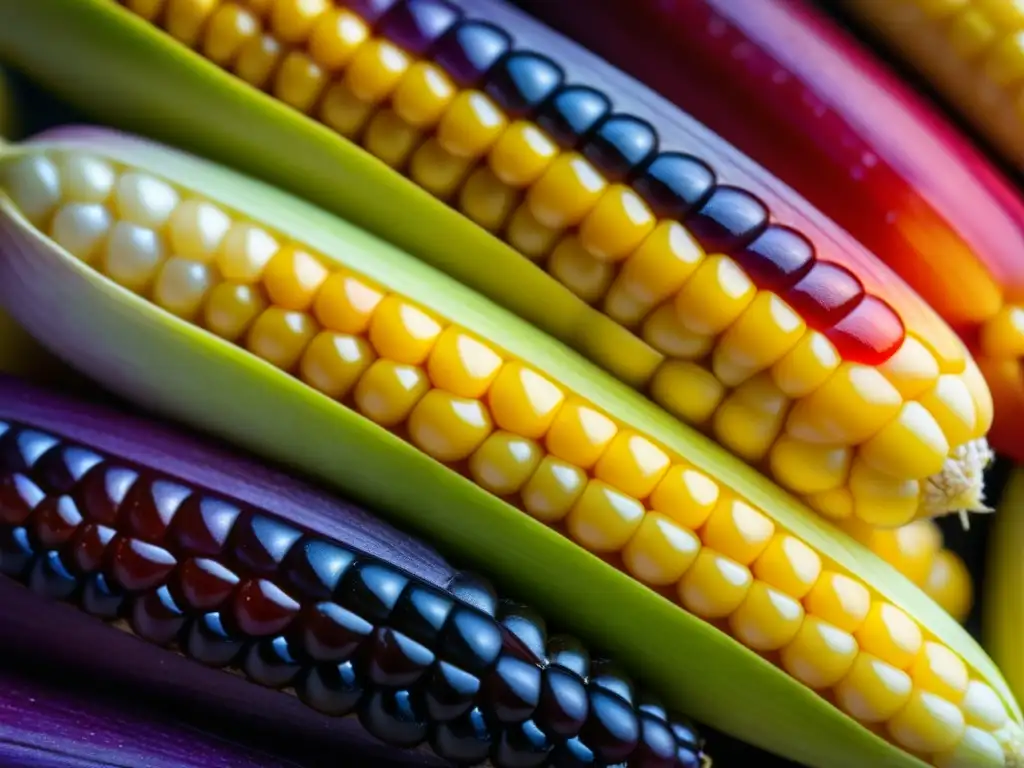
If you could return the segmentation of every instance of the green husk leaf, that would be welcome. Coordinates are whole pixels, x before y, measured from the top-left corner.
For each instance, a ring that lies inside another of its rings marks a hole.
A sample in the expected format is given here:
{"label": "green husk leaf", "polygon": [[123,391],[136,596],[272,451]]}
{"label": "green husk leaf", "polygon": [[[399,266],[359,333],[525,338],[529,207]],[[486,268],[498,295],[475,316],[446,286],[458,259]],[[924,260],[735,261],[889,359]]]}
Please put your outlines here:
{"label": "green husk leaf", "polygon": [[1013,472],[1000,501],[991,536],[987,566],[983,636],[986,647],[1002,671],[1019,700],[1024,700],[1024,645],[1021,638],[1024,633],[1024,537],[1024,468],[1016,467]]}
{"label": "green husk leaf", "polygon": [[[509,592],[559,616],[579,634],[623,658],[672,705],[713,726],[762,747],[819,768],[919,767],[924,764],[881,740],[795,681],[717,630],[368,421],[248,353],[174,317],[99,275],[37,234],[5,200],[0,225],[32,244],[0,263],[0,286],[11,280],[7,300],[17,317],[66,359],[121,395],[339,488],[495,577]],[[894,569],[810,511],[754,470],[543,333],[455,281],[350,224],[272,188],[206,162],[126,137],[96,132],[33,143],[36,149],[78,148],[151,171],[248,216],[389,287],[527,361],[620,420],[642,431],[759,506],[785,527],[919,620],[933,635],[956,651],[1019,712],[995,666],[957,623]]]}

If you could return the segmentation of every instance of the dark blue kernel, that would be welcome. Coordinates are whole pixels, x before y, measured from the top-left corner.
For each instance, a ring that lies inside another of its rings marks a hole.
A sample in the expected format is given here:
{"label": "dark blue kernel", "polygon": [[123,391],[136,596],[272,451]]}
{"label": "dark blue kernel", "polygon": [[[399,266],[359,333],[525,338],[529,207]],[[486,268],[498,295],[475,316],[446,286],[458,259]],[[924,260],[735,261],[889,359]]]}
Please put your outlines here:
{"label": "dark blue kernel", "polygon": [[528,721],[524,723],[509,726],[503,729],[492,753],[492,761],[497,768],[538,768],[546,764],[555,744],[534,721]]}
{"label": "dark blue kernel", "polygon": [[752,242],[768,225],[769,213],[765,205],[754,195],[744,190],[729,186],[718,186],[700,208],[690,212],[684,222],[693,236],[708,253],[721,253],[730,254]]}
{"label": "dark blue kernel", "polygon": [[493,66],[511,49],[512,39],[510,35],[495,25],[480,21],[467,21],[457,24],[440,39],[433,50],[432,57],[435,63],[444,70],[461,89],[471,88],[480,84]]}
{"label": "dark blue kernel", "polygon": [[437,724],[431,729],[430,744],[437,755],[460,765],[475,765],[485,760],[491,749],[493,737],[486,719],[480,709],[475,708],[454,720]]}
{"label": "dark blue kernel", "polygon": [[461,716],[471,708],[481,688],[481,681],[475,676],[441,660],[429,673],[424,684],[424,700],[430,719],[437,722],[445,722]]}
{"label": "dark blue kernel", "polygon": [[447,591],[458,600],[474,607],[490,616],[496,616],[498,601],[498,596],[493,586],[488,579],[470,571],[463,571],[457,573],[447,586]]}
{"label": "dark blue kernel", "polygon": [[458,605],[453,611],[439,639],[436,652],[440,658],[476,675],[480,675],[491,667],[496,661],[503,646],[503,636],[500,627],[488,616],[473,608]]}
{"label": "dark blue kernel", "polygon": [[635,701],[635,690],[632,682],[624,670],[612,661],[605,659],[600,659],[592,661],[588,682],[592,684],[617,694],[632,706]]}
{"label": "dark blue kernel", "polygon": [[631,706],[622,698],[616,694],[594,685],[588,685],[588,692],[590,703],[590,714],[581,731],[580,738],[589,747],[600,762],[611,764],[626,760],[638,745],[640,736],[640,725],[637,717]]}
{"label": "dark blue kernel", "polygon": [[677,744],[668,725],[663,721],[647,713],[641,713],[639,718],[640,728],[640,741],[635,752],[630,758],[630,765],[639,768],[675,768],[676,764]]}
{"label": "dark blue kernel", "polygon": [[378,34],[411,54],[420,57],[424,56],[439,38],[445,34],[461,17],[460,10],[444,0],[406,0],[395,4],[383,15],[377,26]]}
{"label": "dark blue kernel", "polygon": [[283,584],[293,592],[311,600],[329,600],[338,588],[342,578],[356,560],[356,555],[349,550],[319,539],[308,538],[292,548],[282,567]]}
{"label": "dark blue kernel", "polygon": [[733,256],[737,263],[758,287],[778,293],[790,289],[809,273],[816,261],[814,247],[806,237],[791,228],[779,225],[771,224],[746,246],[736,251]]}
{"label": "dark blue kernel", "polygon": [[255,682],[270,688],[281,688],[290,684],[301,670],[301,665],[292,650],[287,638],[279,636],[261,640],[250,645],[245,654],[242,667],[247,676]]}
{"label": "dark blue kernel", "polygon": [[390,624],[418,642],[430,645],[436,642],[437,638],[454,606],[453,599],[426,585],[414,583],[404,591],[395,606],[390,619]]}
{"label": "dark blue kernel", "polygon": [[84,582],[80,602],[82,609],[88,613],[101,619],[110,620],[118,617],[125,600],[125,595],[113,587],[102,573],[96,573],[86,578]]}
{"label": "dark blue kernel", "polygon": [[59,441],[51,435],[31,429],[10,429],[0,436],[0,471],[7,473],[28,473],[33,469],[37,461],[45,454],[52,449],[59,446]]}
{"label": "dark blue kernel", "polygon": [[168,587],[164,585],[157,589],[139,596],[133,600],[130,615],[131,628],[139,637],[159,645],[165,645],[174,641],[185,625],[186,617],[184,611],[175,601]]}
{"label": "dark blue kernel", "polygon": [[0,528],[0,573],[13,578],[22,579],[35,553],[28,531],[24,526],[12,528],[6,527]]}
{"label": "dark blue kernel", "polygon": [[702,741],[694,725],[686,719],[675,717],[670,725],[673,734],[678,744],[691,748],[695,751],[699,751],[702,747]]}
{"label": "dark blue kernel", "polygon": [[622,114],[613,114],[602,121],[586,136],[581,148],[582,153],[610,182],[622,182],[629,178],[656,153],[658,145],[658,137],[653,127],[645,121],[633,116]]}
{"label": "dark blue kernel", "polygon": [[579,675],[572,671],[559,666],[549,666],[544,669],[539,701],[534,719],[541,728],[556,740],[571,738],[579,734],[589,715],[590,703],[585,683]]}
{"label": "dark blue kernel", "polygon": [[547,649],[547,660],[549,664],[559,666],[569,670],[583,678],[587,678],[590,673],[591,661],[589,651],[577,638],[567,635],[556,635],[549,638]]}
{"label": "dark blue kernel", "polygon": [[392,568],[382,563],[374,561],[357,561],[355,565],[346,572],[335,594],[335,598],[340,605],[375,624],[387,623],[392,611],[409,582],[408,578]]}
{"label": "dark blue kernel", "polygon": [[427,738],[429,725],[424,704],[416,692],[407,690],[374,690],[362,703],[359,709],[359,720],[367,732],[390,745],[407,748],[412,748],[422,743]]}
{"label": "dark blue kernel", "polygon": [[376,630],[372,645],[369,649],[369,657],[367,665],[367,676],[370,682],[377,685],[393,688],[407,688],[419,680],[435,660],[434,654],[424,646],[394,629],[385,627]]}
{"label": "dark blue kernel", "polygon": [[243,646],[243,641],[227,629],[220,612],[209,612],[192,621],[186,633],[184,644],[185,652],[192,658],[204,664],[214,667],[222,667],[232,663],[239,655]]}
{"label": "dark blue kernel", "polygon": [[678,153],[661,153],[635,174],[632,180],[632,187],[647,203],[656,217],[660,219],[681,219],[694,209],[704,204],[715,188],[716,178],[712,169],[704,162],[694,157]]}
{"label": "dark blue kernel", "polygon": [[319,662],[339,662],[351,658],[373,632],[375,626],[361,617],[335,603],[322,602],[306,608],[302,616],[299,643],[307,657]]}
{"label": "dark blue kernel", "polygon": [[263,515],[253,514],[243,514],[233,526],[226,551],[228,558],[228,566],[252,576],[269,577],[276,575],[279,566],[302,535],[300,531],[280,521]]}
{"label": "dark blue kernel", "polygon": [[535,660],[543,660],[545,656],[546,634],[546,626],[543,618],[540,614],[528,607],[509,601],[504,601],[500,603],[497,616],[502,626],[517,639]]}
{"label": "dark blue kernel", "polygon": [[509,54],[499,61],[487,75],[484,91],[503,109],[510,118],[524,118],[529,116],[561,86],[564,80],[564,70],[548,58],[537,53],[517,51]]}
{"label": "dark blue kernel", "polygon": [[33,562],[30,568],[28,578],[28,586],[34,592],[42,596],[58,600],[67,600],[73,595],[78,586],[78,581],[64,563],[60,553],[56,551],[51,550],[39,554]]}
{"label": "dark blue kernel", "polygon": [[597,768],[602,765],[593,751],[578,738],[574,738],[556,746],[552,753],[548,767],[553,768]]}
{"label": "dark blue kernel", "polygon": [[305,671],[296,682],[296,690],[299,697],[306,705],[324,714],[335,716],[344,716],[353,713],[364,693],[364,687],[356,668],[350,660],[337,665],[326,665],[313,667]]}
{"label": "dark blue kernel", "polygon": [[644,691],[639,697],[639,701],[637,707],[638,712],[642,714],[647,714],[657,719],[667,723],[668,721],[668,714],[662,702],[648,691]]}
{"label": "dark blue kernel", "polygon": [[612,106],[610,99],[602,93],[590,87],[574,85],[562,88],[540,108],[536,116],[536,122],[557,144],[566,149],[575,149],[584,137],[611,112]]}
{"label": "dark blue kernel", "polygon": [[541,670],[536,664],[527,662],[510,655],[503,654],[485,679],[483,701],[489,715],[501,723],[514,723],[523,722],[533,717],[541,696],[542,676]]}

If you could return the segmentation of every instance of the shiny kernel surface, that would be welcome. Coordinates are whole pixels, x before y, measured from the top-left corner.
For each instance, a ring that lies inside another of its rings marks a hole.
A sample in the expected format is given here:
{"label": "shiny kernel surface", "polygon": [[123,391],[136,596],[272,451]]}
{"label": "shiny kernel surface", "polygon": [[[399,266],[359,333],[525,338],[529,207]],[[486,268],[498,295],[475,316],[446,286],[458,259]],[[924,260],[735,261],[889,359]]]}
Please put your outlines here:
{"label": "shiny kernel surface", "polygon": [[867,588],[860,582],[843,574],[825,570],[803,600],[808,613],[816,616],[848,632],[854,633],[863,626],[871,608],[871,595]]}
{"label": "shiny kernel surface", "polygon": [[674,304],[678,320],[685,328],[693,333],[705,335],[714,335],[724,330],[737,319],[753,300],[756,294],[756,288],[750,279],[733,260],[725,256],[715,255],[704,260],[676,296]]}
{"label": "shiny kernel surface", "polygon": [[507,127],[498,138],[491,148],[488,157],[489,166],[496,176],[503,182],[514,188],[520,189],[529,187],[538,180],[559,153],[559,148],[549,136],[531,122],[517,121]]}
{"label": "shiny kernel surface", "polygon": [[547,228],[558,229],[578,225],[582,220],[597,204],[607,186],[606,182],[597,170],[583,156],[573,153],[566,153],[558,156],[545,170],[536,183],[531,186],[526,198],[531,212],[538,222]]}
{"label": "shiny kernel surface", "polygon": [[752,583],[742,604],[730,617],[730,626],[735,637],[748,647],[755,650],[765,652],[778,650],[792,641],[796,636],[804,619],[804,610],[800,602],[756,579]]}
{"label": "shiny kernel surface", "polygon": [[856,660],[860,648],[852,635],[812,615],[807,615],[792,641],[781,650],[780,656],[783,667],[787,672],[814,690],[828,689],[835,685],[847,675]]}
{"label": "shiny kernel surface", "polygon": [[477,450],[493,429],[493,423],[485,407],[478,399],[460,398],[438,389],[432,389],[416,404],[409,417],[408,427],[411,441],[425,452],[439,461],[451,463],[465,459]]}
{"label": "shiny kernel surface", "polygon": [[537,469],[523,488],[521,493],[523,506],[527,513],[542,522],[555,523],[563,520],[587,486],[587,477],[586,473],[569,463],[549,455],[543,458]]}
{"label": "shiny kernel surface", "polygon": [[308,346],[301,361],[300,372],[302,379],[317,390],[334,399],[342,399],[349,393],[377,357],[369,343],[360,337],[328,331],[321,331]]}
{"label": "shiny kernel surface", "polygon": [[519,492],[535,473],[543,457],[543,450],[536,442],[505,431],[499,430],[488,436],[470,458],[469,469],[474,481],[496,495],[506,496]]}
{"label": "shiny kernel surface", "polygon": [[674,465],[667,471],[653,491],[649,501],[651,509],[664,513],[682,525],[692,530],[697,530],[702,527],[717,506],[721,495],[719,486],[708,476],[694,469],[679,465]]}
{"label": "shiny kernel surface", "polygon": [[856,632],[856,637],[862,650],[875,656],[897,668],[905,670],[911,667],[922,648],[923,640],[921,630],[913,620],[902,610],[888,603],[874,602],[862,625]]}
{"label": "shiny kernel surface", "polygon": [[820,556],[811,548],[800,540],[788,534],[781,533],[775,535],[764,551],[757,559],[752,568],[755,577],[767,584],[797,599],[803,599],[817,582],[822,572],[822,562]]}
{"label": "shiny kernel surface", "polygon": [[427,370],[433,385],[463,398],[481,398],[502,367],[503,361],[499,353],[485,343],[452,325],[441,333],[432,349],[428,361]]}
{"label": "shiny kernel surface", "polygon": [[599,553],[620,551],[637,531],[644,517],[644,508],[642,504],[608,484],[597,480],[591,480],[569,513],[566,524],[570,536],[589,550]]}
{"label": "shiny kernel surface", "polygon": [[961,739],[965,729],[964,717],[960,709],[948,701],[932,693],[918,689],[913,691],[905,707],[888,722],[888,731],[896,742],[907,749],[920,753],[931,753],[942,752],[951,748]]}
{"label": "shiny kernel surface", "polygon": [[440,323],[417,306],[395,295],[391,295],[384,298],[376,308],[371,321],[368,334],[370,341],[380,356],[402,363],[417,366],[426,360],[442,331],[442,327]]}
{"label": "shiny kernel surface", "polygon": [[856,658],[849,672],[834,688],[837,705],[848,714],[865,723],[883,723],[899,713],[909,702],[913,693],[912,681],[907,673],[862,650]]}
{"label": "shiny kernel surface", "polygon": [[398,84],[392,96],[391,105],[398,116],[411,125],[421,129],[431,129],[441,119],[456,93],[455,87],[444,71],[435,65],[427,62],[416,62],[407,71]]}
{"label": "shiny kernel surface", "polygon": [[589,470],[601,457],[608,448],[618,432],[618,427],[615,422],[583,401],[572,397],[558,411],[548,430],[545,440],[546,449],[553,455],[584,470]]}
{"label": "shiny kernel surface", "polygon": [[678,594],[683,606],[696,615],[706,619],[720,619],[731,615],[742,603],[753,582],[750,570],[745,566],[705,546],[698,554],[695,560],[678,584]]}
{"label": "shiny kernel surface", "polygon": [[646,499],[653,491],[670,467],[671,462],[669,456],[660,448],[635,431],[623,430],[616,434],[594,467],[593,472],[596,477],[637,499]]}
{"label": "shiny kernel surface", "polygon": [[313,309],[318,322],[327,328],[341,333],[354,334],[364,334],[367,330],[374,312],[386,295],[375,287],[353,275],[345,272],[334,272],[326,278],[321,285],[313,305]]}
{"label": "shiny kernel surface", "polygon": [[702,529],[702,540],[706,545],[744,565],[749,565],[765,551],[775,532],[775,525],[766,515],[743,501],[733,498],[724,498],[719,502]]}
{"label": "shiny kernel surface", "polygon": [[531,368],[516,362],[505,365],[494,380],[488,393],[488,399],[496,424],[502,428],[533,439],[540,439],[547,431],[565,400],[565,393],[555,384]]}
{"label": "shiny kernel surface", "polygon": [[298,362],[307,345],[311,342],[317,332],[315,321],[306,313],[290,311],[278,307],[270,306],[254,322],[249,331],[247,345],[253,353],[275,366],[284,370],[291,370]]}
{"label": "shiny kernel surface", "polygon": [[676,583],[695,560],[701,546],[700,539],[691,531],[681,526],[667,515],[649,511],[644,517],[639,527],[622,552],[623,561],[628,572],[644,583],[655,586],[668,586]]}

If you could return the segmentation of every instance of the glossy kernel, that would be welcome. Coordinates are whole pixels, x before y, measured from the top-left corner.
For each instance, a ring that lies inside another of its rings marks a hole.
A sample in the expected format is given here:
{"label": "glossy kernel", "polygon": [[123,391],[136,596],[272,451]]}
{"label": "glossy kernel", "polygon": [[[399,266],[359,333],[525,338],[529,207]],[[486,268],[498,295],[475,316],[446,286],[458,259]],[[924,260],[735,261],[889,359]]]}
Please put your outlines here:
{"label": "glossy kernel", "polygon": [[923,638],[920,628],[906,613],[892,604],[878,601],[873,603],[863,624],[856,632],[856,637],[862,650],[877,657],[897,668],[905,670],[911,666],[922,648]]}
{"label": "glossy kernel", "polygon": [[681,324],[693,333],[710,335],[720,333],[735,321],[753,300],[756,294],[756,287],[734,261],[725,256],[710,256],[701,263],[676,296],[674,303],[676,314]]}
{"label": "glossy kernel", "polygon": [[910,700],[913,690],[912,682],[908,674],[866,652],[858,654],[848,674],[836,685],[834,692],[838,706],[853,717],[865,723],[879,723],[887,721],[903,708]]}
{"label": "glossy kernel", "polygon": [[695,531],[703,526],[718,504],[720,496],[719,486],[711,478],[695,469],[676,464],[668,470],[650,496],[649,502],[651,509],[666,515],[685,527]]}
{"label": "glossy kernel", "polygon": [[710,371],[695,363],[678,360],[671,360],[662,364],[655,373],[650,385],[650,394],[653,399],[671,413],[686,422],[697,425],[705,424],[712,416],[725,396],[725,388]]}
{"label": "glossy kernel", "polygon": [[354,394],[356,406],[360,412],[381,426],[394,427],[405,421],[414,407],[430,389],[430,382],[422,368],[385,359],[377,359],[357,382]]}
{"label": "glossy kernel", "polygon": [[557,523],[565,517],[583,492],[587,484],[587,475],[576,466],[551,456],[545,456],[532,476],[521,491],[521,497],[524,509],[534,518],[549,524]]}
{"label": "glossy kernel", "polygon": [[307,348],[300,365],[300,375],[305,382],[329,397],[340,400],[349,393],[376,358],[372,347],[361,337],[335,333],[331,331],[322,331],[313,340]]}
{"label": "glossy kernel", "polygon": [[624,259],[638,247],[654,228],[656,222],[653,214],[642,199],[630,187],[616,183],[606,189],[591,212],[583,219],[579,229],[580,240],[585,249],[598,259],[615,262]]}
{"label": "glossy kernel", "polygon": [[977,436],[978,416],[974,401],[965,383],[959,376],[944,375],[939,377],[934,387],[919,397],[918,401],[934,418],[942,430],[951,446],[962,445]]}
{"label": "glossy kernel", "polygon": [[324,124],[343,136],[349,138],[355,137],[363,128],[373,114],[374,106],[358,98],[348,85],[343,82],[336,82],[328,87],[321,101],[319,115]]}
{"label": "glossy kernel", "polygon": [[674,221],[661,221],[623,263],[616,284],[621,285],[624,291],[648,306],[654,306],[674,295],[692,275],[704,258],[704,250],[683,226]]}
{"label": "glossy kernel", "polygon": [[682,527],[671,518],[658,512],[648,512],[644,516],[639,528],[622,552],[623,561],[628,572],[641,581],[652,586],[666,586],[676,583],[695,560],[701,546],[700,540],[693,532]]}
{"label": "glossy kernel", "polygon": [[217,206],[201,200],[192,199],[183,201],[170,216],[168,224],[169,243],[175,254],[194,261],[209,262],[214,258],[222,242],[232,227],[231,218]]}
{"label": "glossy kernel", "polygon": [[854,514],[862,521],[885,528],[894,528],[910,522],[917,515],[921,490],[919,481],[911,479],[898,479],[873,469],[859,458],[852,462],[849,478],[849,491],[852,495],[854,503]]}
{"label": "glossy kernel", "polygon": [[748,568],[705,546],[679,582],[678,591],[680,601],[687,610],[705,619],[719,619],[730,615],[739,607],[751,586],[753,579]]}
{"label": "glossy kernel", "polygon": [[493,232],[502,228],[518,205],[520,196],[518,191],[499,180],[487,166],[480,166],[470,174],[459,193],[458,204],[464,215],[485,229]]}
{"label": "glossy kernel", "polygon": [[716,346],[713,358],[713,367],[717,376],[727,386],[735,386],[750,376],[774,364],[793,348],[804,335],[806,326],[801,318],[784,302],[772,293],[760,291],[736,321],[723,335]]}
{"label": "glossy kernel", "polygon": [[488,158],[490,168],[501,181],[510,186],[519,189],[528,187],[538,180],[559,153],[559,148],[544,132],[531,122],[525,121],[516,121],[505,130],[491,148]]}
{"label": "glossy kernel", "polygon": [[376,112],[371,118],[365,129],[363,136],[363,144],[366,150],[390,167],[398,168],[404,165],[421,140],[421,135],[418,130],[406,122],[392,109],[384,108]]}
{"label": "glossy kernel", "polygon": [[925,345],[914,336],[907,334],[902,345],[893,356],[877,367],[900,393],[904,399],[915,398],[932,387],[940,374],[938,362]]}
{"label": "glossy kernel", "polygon": [[803,398],[823,385],[838,367],[842,361],[837,350],[827,338],[816,331],[808,331],[789,352],[784,355],[771,369],[773,379],[779,388],[790,397],[794,399]]}
{"label": "glossy kernel", "polygon": [[594,467],[594,476],[615,487],[636,499],[646,499],[651,493],[670,467],[670,459],[663,450],[638,433],[631,430],[622,430],[613,438],[605,451]]}
{"label": "glossy kernel", "polygon": [[565,393],[555,384],[532,369],[518,362],[512,362],[505,365],[492,383],[488,395],[489,404],[496,424],[501,428],[522,436],[538,440],[544,436],[565,400]]}
{"label": "glossy kernel", "polygon": [[645,512],[643,505],[635,499],[598,480],[591,480],[569,513],[565,523],[570,536],[592,553],[616,552],[623,548],[636,532],[644,518]]}
{"label": "glossy kernel", "polygon": [[443,70],[430,62],[417,62],[411,66],[403,77],[392,95],[391,106],[398,115],[409,124],[423,130],[432,128],[437,124],[455,96],[456,90],[454,85]]}
{"label": "glossy kernel", "polygon": [[333,72],[342,68],[350,61],[355,53],[369,38],[369,29],[360,18],[346,9],[332,8],[319,16],[310,34],[308,42],[308,50],[313,59],[326,71]]}
{"label": "glossy kernel", "polygon": [[771,519],[742,500],[735,498],[725,498],[720,501],[702,529],[701,537],[704,544],[744,565],[749,565],[764,552],[775,533],[775,525]]}
{"label": "glossy kernel", "polygon": [[800,602],[755,578],[743,602],[728,619],[735,638],[751,649],[764,652],[777,650],[790,643],[797,634],[804,619],[804,610]]}
{"label": "glossy kernel", "polygon": [[248,333],[247,346],[251,352],[283,370],[290,370],[294,368],[308,344],[312,341],[318,330],[315,321],[307,314],[300,312],[294,312],[271,306],[267,309],[255,320]]}
{"label": "glossy kernel", "polygon": [[912,401],[903,403],[897,416],[858,448],[859,457],[874,469],[896,477],[922,479],[938,473],[942,470],[950,450],[950,446],[939,424],[920,403]]}
{"label": "glossy kernel", "polygon": [[432,194],[442,199],[447,199],[457,191],[472,169],[472,159],[456,156],[445,149],[436,137],[430,137],[412,155],[409,165],[409,174],[414,181]]}
{"label": "glossy kernel", "polygon": [[829,447],[797,439],[784,433],[772,445],[769,456],[772,476],[781,484],[794,492],[804,494],[816,494],[842,487],[847,478],[852,460],[852,450],[846,446]]}
{"label": "glossy kernel", "polygon": [[278,241],[260,227],[243,222],[234,224],[224,237],[216,256],[216,262],[222,277],[226,280],[238,283],[249,284],[259,282],[266,266],[279,248]]}
{"label": "glossy kernel", "polygon": [[[686,360],[699,360],[713,349],[715,342],[715,336],[711,334],[697,333],[690,331],[681,324],[671,303],[667,302],[651,312],[643,324],[642,333],[644,340],[660,352],[670,357]],[[708,371],[712,377],[714,372]]]}
{"label": "glossy kernel", "polygon": [[787,422],[787,431],[793,436],[806,441],[832,445],[848,445],[860,443],[875,434],[898,414],[902,401],[898,391],[887,381],[877,369],[850,363],[843,363],[838,369],[821,387],[795,404]]}
{"label": "glossy kernel", "polygon": [[857,658],[858,646],[853,636],[813,615],[807,615],[795,637],[781,652],[781,661],[785,670],[795,678],[814,690],[823,690],[833,686],[846,676]]}
{"label": "glossy kernel", "polygon": [[169,34],[186,45],[191,46],[197,43],[202,31],[203,26],[218,5],[218,0],[168,0],[163,21],[163,25]]}
{"label": "glossy kernel", "polygon": [[374,312],[369,328],[369,339],[379,356],[401,363],[412,365],[418,365],[425,362],[443,329],[440,323],[424,311],[400,297],[396,295],[389,295],[381,301]]}
{"label": "glossy kernel", "polygon": [[285,56],[275,76],[273,88],[274,95],[284,103],[304,113],[312,109],[328,81],[328,75],[314,60],[304,53],[292,51]]}
{"label": "glossy kernel", "polygon": [[820,556],[804,542],[788,534],[782,533],[775,535],[765,550],[757,559],[752,568],[755,577],[768,584],[797,599],[803,599],[818,581],[822,571],[822,564]]}
{"label": "glossy kernel", "polygon": [[506,227],[505,236],[510,245],[527,258],[535,261],[541,259],[549,254],[555,246],[561,234],[561,229],[548,227],[540,223],[532,213],[527,203],[521,203],[513,213]]}
{"label": "glossy kernel", "polygon": [[453,155],[460,158],[475,159],[485,154],[497,140],[507,125],[507,118],[488,96],[478,91],[463,91],[455,96],[439,120],[436,136],[440,146]]}
{"label": "glossy kernel", "polygon": [[408,426],[410,438],[415,445],[439,461],[449,463],[464,460],[477,450],[493,429],[491,417],[483,403],[477,399],[460,398],[438,389],[432,389],[416,405],[409,417]]}
{"label": "glossy kernel", "polygon": [[607,291],[614,276],[614,265],[596,258],[592,253],[585,249],[576,235],[567,235],[561,239],[551,254],[546,265],[546,271],[560,283],[564,285],[583,300],[592,304],[598,301]]}
{"label": "glossy kernel", "polygon": [[482,398],[491,383],[498,374],[503,364],[501,356],[488,345],[454,326],[450,326],[441,333],[428,358],[427,370],[433,385],[460,397],[469,398]]}
{"label": "glossy kernel", "polygon": [[266,34],[259,34],[249,39],[242,45],[234,62],[233,68],[236,75],[254,87],[262,89],[268,83],[280,61],[283,51],[282,46],[276,38]]}
{"label": "glossy kernel", "polygon": [[615,422],[580,399],[571,398],[560,409],[552,422],[545,439],[546,448],[552,455],[584,470],[589,470],[602,456],[618,432]]}
{"label": "glossy kernel", "polygon": [[269,298],[273,304],[288,310],[304,311],[310,308],[320,288],[329,275],[328,271],[319,258],[300,248],[293,246],[286,246],[278,251],[266,265],[263,275],[263,283]]}
{"label": "glossy kernel", "polygon": [[219,6],[209,20],[203,39],[202,50],[204,57],[223,67],[230,66],[244,45],[260,34],[259,21],[248,10],[233,4]]}
{"label": "glossy kernel", "polygon": [[505,431],[500,430],[491,434],[473,454],[470,459],[469,472],[476,483],[492,493],[501,496],[507,496],[517,493],[533,475],[543,458],[543,451],[537,443]]}
{"label": "glossy kernel", "polygon": [[851,633],[855,632],[863,626],[871,607],[871,595],[864,584],[845,575],[832,571],[824,571],[810,591],[804,598],[804,604],[808,613]]}
{"label": "glossy kernel", "polygon": [[208,265],[176,257],[172,257],[163,264],[153,286],[153,301],[160,306],[173,314],[186,319],[192,319],[199,311],[207,294],[213,283],[214,278]]}
{"label": "glossy kernel", "polygon": [[241,285],[229,282],[220,282],[209,292],[203,314],[205,327],[213,333],[229,341],[236,341],[244,335],[254,321],[266,309],[267,303],[261,289],[250,285]]}
{"label": "glossy kernel", "polygon": [[366,104],[376,104],[387,98],[395,89],[411,63],[407,55],[397,47],[384,40],[373,39],[358,47],[345,72],[344,83],[355,97]]}
{"label": "glossy kernel", "polygon": [[964,734],[965,727],[964,716],[958,707],[935,694],[917,689],[913,691],[907,704],[887,724],[889,732],[896,742],[907,749],[920,753],[931,753],[942,752],[953,747]]}
{"label": "glossy kernel", "polygon": [[554,160],[529,190],[526,200],[531,212],[540,224],[551,229],[560,229],[578,225],[599,201],[607,185],[605,179],[587,160],[577,153],[563,153]]}
{"label": "glossy kernel", "polygon": [[343,272],[335,272],[326,278],[321,285],[313,305],[313,311],[318,321],[327,329],[346,334],[363,334],[369,328],[372,316],[384,297],[384,293],[356,276]]}
{"label": "glossy kernel", "polygon": [[967,692],[969,681],[969,674],[966,665],[955,653],[945,646],[931,641],[926,641],[923,645],[922,649],[909,671],[916,687],[935,694],[955,704],[959,704]]}

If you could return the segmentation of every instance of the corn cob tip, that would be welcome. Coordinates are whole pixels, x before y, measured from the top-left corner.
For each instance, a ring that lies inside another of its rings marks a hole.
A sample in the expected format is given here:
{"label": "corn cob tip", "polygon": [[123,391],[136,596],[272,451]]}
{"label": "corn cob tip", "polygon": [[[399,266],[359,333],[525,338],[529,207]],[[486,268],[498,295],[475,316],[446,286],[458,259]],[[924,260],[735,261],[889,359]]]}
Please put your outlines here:
{"label": "corn cob tip", "polygon": [[926,480],[919,518],[939,517],[951,513],[989,513],[994,510],[984,502],[984,471],[994,459],[994,453],[983,437],[958,446],[947,459],[941,471]]}

